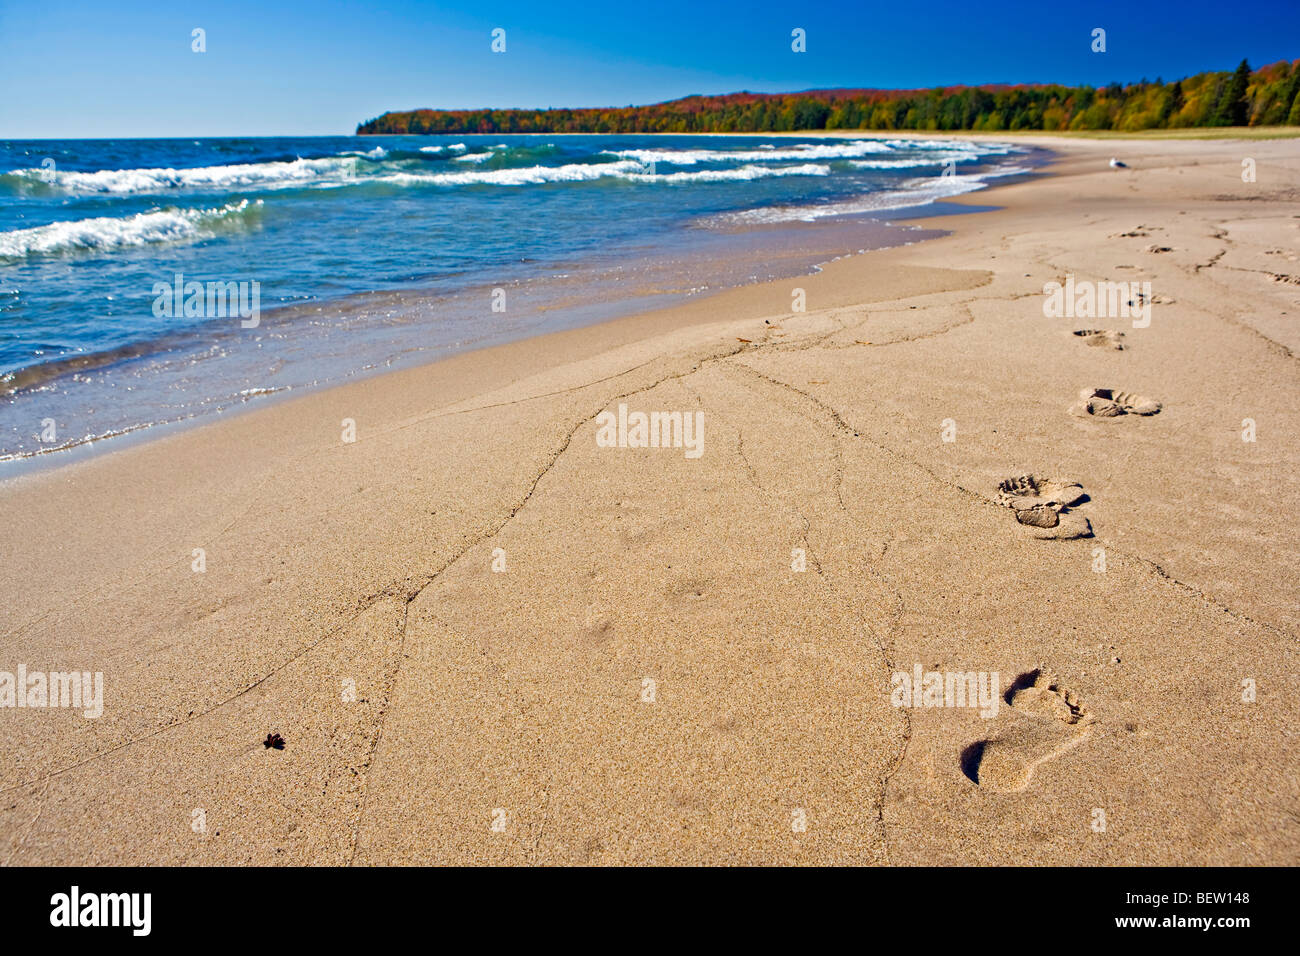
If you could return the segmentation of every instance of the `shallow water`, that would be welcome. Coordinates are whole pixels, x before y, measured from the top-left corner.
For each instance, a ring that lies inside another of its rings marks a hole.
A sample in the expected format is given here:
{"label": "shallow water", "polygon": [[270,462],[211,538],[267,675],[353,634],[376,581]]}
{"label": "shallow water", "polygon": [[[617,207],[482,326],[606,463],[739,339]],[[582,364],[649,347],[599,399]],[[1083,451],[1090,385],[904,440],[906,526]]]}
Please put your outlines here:
{"label": "shallow water", "polygon": [[[918,238],[883,221],[1026,171],[1040,160],[1039,151],[1003,144],[857,137],[543,136],[337,138],[0,142],[0,460],[23,458],[158,424],[192,419],[271,395],[335,382],[465,349],[600,320],[729,286],[800,273],[835,255]],[[257,310],[224,309],[185,291],[189,282],[233,284]]]}

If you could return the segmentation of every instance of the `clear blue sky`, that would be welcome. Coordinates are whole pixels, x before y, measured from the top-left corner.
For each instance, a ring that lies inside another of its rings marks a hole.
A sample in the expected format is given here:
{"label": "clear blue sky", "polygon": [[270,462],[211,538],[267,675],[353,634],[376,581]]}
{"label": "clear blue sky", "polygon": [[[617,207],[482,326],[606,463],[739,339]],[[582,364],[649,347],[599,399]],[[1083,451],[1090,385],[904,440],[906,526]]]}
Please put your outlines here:
{"label": "clear blue sky", "polygon": [[[1042,0],[911,0],[838,2],[753,0],[725,5],[699,0],[568,0],[418,2],[414,0],[269,0],[193,3],[182,0],[0,0],[0,137],[281,135],[351,133],[357,123],[388,110],[422,107],[627,105],[662,101],[687,94],[845,87],[907,88],[981,82],[1052,82],[1101,84],[1232,68],[1246,55],[1253,65],[1300,57],[1300,0]],[[791,53],[789,32],[797,26],[807,30],[807,53]],[[495,26],[507,30],[507,53],[492,54],[489,33]],[[1107,53],[1090,52],[1090,32],[1095,26],[1107,29]],[[191,29],[206,29],[207,53],[191,53]]]}

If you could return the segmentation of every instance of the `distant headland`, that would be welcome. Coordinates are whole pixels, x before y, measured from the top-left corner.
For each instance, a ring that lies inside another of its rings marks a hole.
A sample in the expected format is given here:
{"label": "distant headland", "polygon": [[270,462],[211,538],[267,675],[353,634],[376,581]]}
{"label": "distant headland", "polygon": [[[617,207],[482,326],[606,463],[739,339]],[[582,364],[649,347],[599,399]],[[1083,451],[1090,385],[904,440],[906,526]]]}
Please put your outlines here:
{"label": "distant headland", "polygon": [[992,84],[915,90],[833,89],[777,94],[743,92],[716,96],[694,95],[654,105],[598,108],[498,109],[447,110],[427,109],[389,112],[358,125],[357,134],[621,133],[717,133],[819,130],[1021,131],[1131,131],[1203,127],[1300,125],[1300,60],[1279,62],[1253,71],[1244,59],[1234,72],[1204,72],[1169,83],[1158,80],[1096,87],[1081,86]]}

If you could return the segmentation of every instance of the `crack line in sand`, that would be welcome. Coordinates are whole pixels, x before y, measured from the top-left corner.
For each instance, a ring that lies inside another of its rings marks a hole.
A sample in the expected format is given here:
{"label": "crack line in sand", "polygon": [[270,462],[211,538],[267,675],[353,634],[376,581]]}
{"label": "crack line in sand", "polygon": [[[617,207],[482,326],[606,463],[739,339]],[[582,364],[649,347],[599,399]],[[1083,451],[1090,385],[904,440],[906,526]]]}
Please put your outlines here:
{"label": "crack line in sand", "polygon": [[[402,648],[405,644],[410,605],[433,582],[472,548],[498,534],[531,499],[538,486],[568,448],[577,431],[590,422],[610,402],[648,391],[670,380],[685,378],[709,363],[718,362],[756,377],[772,385],[800,396],[822,410],[837,429],[862,437],[882,452],[923,472],[939,483],[990,507],[997,507],[996,503],[981,494],[940,476],[924,465],[853,429],[836,410],[812,394],[773,378],[745,364],[727,360],[742,352],[762,349],[777,352],[811,350],[847,328],[848,322],[841,322],[838,328],[818,336],[806,336],[814,342],[774,343],[769,333],[762,344],[753,344],[751,348],[735,347],[696,359],[691,369],[667,375],[646,386],[636,388],[602,402],[599,409],[577,423],[567,434],[556,451],[533,480],[523,498],[496,527],[472,539],[413,590],[404,590],[395,584],[363,600],[360,608],[316,641],[309,644],[245,688],[198,714],[188,716],[144,735],[124,741],[106,750],[39,777],[0,789],[0,794],[50,781],[70,771],[208,715],[243,696],[348,627],[373,606],[386,598],[399,597],[403,598]],[[622,377],[653,363],[657,359],[643,363],[623,372],[574,387],[487,406],[434,413],[389,428],[376,434],[383,435],[435,418],[510,405],[545,397],[579,391]],[[1210,597],[1196,588],[1171,576],[1158,563],[1114,549],[1119,554],[1132,557],[1146,565],[1160,578],[1176,585],[1230,615],[1282,636],[1289,636],[1284,630],[1252,618]],[[402,660],[400,652],[379,717],[375,743],[371,751],[371,762],[377,757],[385,716],[401,674]],[[966,311],[969,320],[937,330],[884,344],[896,344],[944,334],[954,328],[975,320],[969,305],[982,296],[956,302]],[[883,828],[884,790],[889,778],[903,761],[910,733],[910,726],[902,749],[883,779],[879,816]],[[896,587],[881,578],[896,598],[895,614],[890,626],[891,634],[901,618],[902,598]],[[9,636],[22,632],[57,612],[53,610],[10,631]],[[356,856],[359,834],[365,818],[364,797],[354,836],[352,858]],[[1294,359],[1291,350],[1244,324],[1240,324]],[[253,508],[252,503],[235,517],[216,536],[223,536]],[[319,453],[320,449],[313,449],[290,461],[290,465]],[[1226,248],[1197,270],[1213,266],[1227,252]],[[884,645],[877,639],[883,657],[888,660]],[[371,767],[367,764],[366,783],[369,779]],[[126,587],[131,588],[140,583],[141,579]],[[753,470],[746,460],[746,466],[753,476]],[[843,509],[842,492],[837,491]],[[888,843],[886,839],[884,847],[888,856]],[[262,483],[272,480],[269,474]],[[818,564],[818,574],[824,573]],[[809,527],[805,517],[805,531]],[[39,811],[32,823],[40,817]]]}
{"label": "crack line in sand", "polygon": [[[876,648],[887,679],[897,670],[891,651],[904,609],[904,597],[888,576],[868,564],[866,572],[889,592],[893,605],[885,635],[878,636],[873,626],[867,621],[865,608],[856,612],[858,626],[870,636]],[[876,825],[886,865],[892,865],[885,811],[889,782],[905,760],[912,734],[910,711],[899,708],[902,725],[898,750],[877,781]],[[833,426],[825,431],[833,447],[833,455],[837,463],[834,479],[835,492],[840,511],[851,521],[858,522],[843,500],[843,452],[840,436]],[[814,556],[809,537],[812,525],[801,509],[796,506],[794,510],[805,526],[804,541],[818,576],[833,593],[839,591],[832,573],[825,569]],[[742,431],[737,427],[739,453],[753,484],[773,502],[779,504],[778,499],[762,484],[743,451]],[[791,410],[816,426],[815,417],[797,409]],[[736,369],[735,363],[723,362],[724,369]],[[883,556],[889,545],[886,541],[879,557]]]}
{"label": "crack line in sand", "polygon": [[[451,416],[504,407],[580,391],[624,376],[659,361],[657,357],[608,376],[568,388],[526,396],[508,401],[447,411],[447,404],[430,412],[388,427],[379,426],[372,434],[359,436],[355,444],[385,436],[425,422]],[[186,556],[156,565],[125,585],[104,584],[92,591],[78,595],[65,604],[49,610],[35,618],[16,625],[4,634],[3,638],[16,637],[57,613],[72,611],[108,592],[123,594],[151,579],[157,574],[189,561]],[[256,492],[274,476],[267,474],[252,492],[241,496],[248,501],[225,526],[207,538],[198,536],[199,546],[209,549],[239,523],[261,500]],[[278,470],[282,472],[317,455],[334,451],[334,446],[309,448],[280,465]],[[147,565],[153,557],[147,557],[138,562],[136,566]],[[158,553],[169,549],[159,548]]]}
{"label": "crack line in sand", "polygon": [[373,765],[381,742],[387,714],[395,692],[397,680],[400,673],[408,631],[410,600],[403,603],[399,644],[395,662],[383,693],[383,702],[376,719],[377,725],[373,741],[366,759],[362,766],[360,803],[352,835],[352,846],[347,863],[349,867],[353,866],[359,847],[361,825],[365,818],[368,802],[370,769]]}
{"label": "crack line in sand", "polygon": [[472,539],[414,589],[394,584],[359,600],[360,606],[347,618],[317,640],[310,643],[246,687],[199,713],[189,715],[146,734],[123,741],[107,749],[38,777],[0,789],[0,794],[22,789],[56,777],[187,724],[210,714],[245,695],[285,668],[338,634],[376,604],[387,598],[401,598],[408,605],[442,574],[474,547],[496,536],[526,505],[542,480],[568,448],[577,431],[590,422],[610,403],[653,389],[666,382],[692,375],[704,363],[725,358],[742,351],[743,347],[727,347],[718,352],[696,360],[686,355],[680,361],[696,363],[688,370],[668,374],[651,383],[611,397],[602,402],[597,410],[581,419],[567,434],[559,446],[532,481],[523,497],[496,526]]}
{"label": "crack line in sand", "polygon": [[[954,481],[944,478],[925,465],[856,430],[845,421],[836,410],[815,396],[796,387],[773,378],[743,363],[727,362],[730,367],[742,369],[758,378],[803,396],[826,411],[839,428],[865,440],[896,459],[921,471],[940,484],[990,507],[1000,507],[995,501]],[[1159,577],[1181,588],[1220,610],[1240,620],[1268,631],[1279,637],[1293,639],[1293,635],[1283,627],[1259,620],[1222,602],[1197,588],[1167,573],[1158,563],[1113,546],[1099,537],[1095,539],[1109,550],[1148,565]]]}
{"label": "crack line in sand", "polygon": [[[684,378],[695,373],[704,362],[736,354],[741,348],[731,347],[723,352],[701,359],[689,370],[665,375],[648,385],[637,387],[605,399],[596,410],[576,423],[567,433],[560,445],[533,480],[523,498],[496,527],[468,544],[414,591],[408,593],[405,598],[406,615],[409,615],[409,606],[446,571],[471,549],[496,537],[530,501],[542,481],[556,465],[567,450],[578,431],[594,420],[607,405],[654,389],[667,382]],[[356,853],[365,815],[364,810],[358,819],[353,841],[353,859]],[[401,670],[400,657],[390,690],[395,689]],[[408,620],[404,616],[402,641],[404,647]],[[367,793],[370,774],[368,772],[365,783]],[[377,736],[375,754],[379,747]],[[382,721],[378,732],[382,734]],[[535,840],[540,840],[540,830]],[[387,700],[383,713],[387,712]]]}

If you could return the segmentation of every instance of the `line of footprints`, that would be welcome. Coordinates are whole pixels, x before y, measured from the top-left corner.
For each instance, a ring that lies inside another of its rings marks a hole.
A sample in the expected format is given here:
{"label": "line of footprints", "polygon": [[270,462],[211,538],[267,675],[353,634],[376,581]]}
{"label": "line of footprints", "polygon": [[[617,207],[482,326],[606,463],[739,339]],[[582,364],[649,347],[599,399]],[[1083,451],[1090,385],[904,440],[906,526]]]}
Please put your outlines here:
{"label": "line of footprints", "polygon": [[[1073,481],[1029,474],[1005,479],[998,484],[995,500],[1015,513],[1017,521],[1028,529],[1033,537],[1044,539],[1066,539],[1091,537],[1092,529],[1089,520],[1071,509],[1089,500],[1081,485]],[[1160,402],[1142,395],[1110,388],[1086,388],[1079,393],[1078,401],[1069,408],[1070,414],[1083,418],[1115,419],[1127,415],[1150,416],[1160,413],[1162,406]],[[1124,350],[1124,333],[1112,330],[1082,329],[1072,332],[1090,346]]]}
{"label": "line of footprints", "polygon": [[[1094,718],[1074,693],[1039,668],[1018,677],[1004,695],[1013,715],[1000,733],[971,744],[959,755],[962,774],[984,789],[1012,793],[1026,790],[1037,767],[1060,756],[1087,738]],[[1072,509],[1090,500],[1079,482],[1027,474],[1002,480],[997,486],[995,502],[1013,511],[1018,522],[1034,537],[1044,539],[1066,539],[1090,537],[1093,533],[1088,519]],[[1145,396],[1109,388],[1083,389],[1069,413],[1077,416],[1112,419],[1127,415],[1150,416],[1161,412],[1161,403]],[[1124,333],[1113,330],[1083,329],[1072,332],[1090,347],[1124,350]]]}
{"label": "line of footprints", "polygon": [[[967,746],[960,755],[961,772],[980,787],[997,792],[1016,793],[1027,788],[1037,767],[1064,754],[1087,738],[1094,718],[1075,693],[1038,668],[1019,676],[1003,695],[1013,714],[999,733]],[[1072,509],[1089,500],[1080,483],[1028,474],[1003,480],[997,486],[996,502],[1013,511],[1018,522],[1037,538],[1057,540],[1092,536],[1089,520]],[[1127,415],[1150,416],[1161,411],[1161,403],[1147,397],[1115,389],[1095,388],[1081,390],[1078,402],[1069,409],[1072,415],[1108,419]],[[1124,350],[1124,332],[1086,329],[1073,331],[1089,346]],[[494,811],[493,831],[505,830],[505,811]]]}

